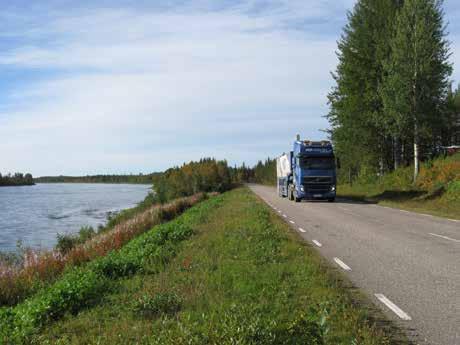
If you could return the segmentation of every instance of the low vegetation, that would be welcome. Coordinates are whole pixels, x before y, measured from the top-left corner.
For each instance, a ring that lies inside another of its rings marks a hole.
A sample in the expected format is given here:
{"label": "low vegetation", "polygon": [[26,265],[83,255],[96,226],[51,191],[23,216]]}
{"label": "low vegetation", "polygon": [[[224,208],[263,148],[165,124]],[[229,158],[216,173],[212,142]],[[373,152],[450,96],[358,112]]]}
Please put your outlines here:
{"label": "low vegetation", "polygon": [[361,174],[353,184],[343,184],[339,186],[338,193],[342,196],[372,202],[376,202],[388,205],[411,210],[430,213],[436,215],[451,217],[460,219],[460,153],[446,158],[440,158],[423,163],[417,181],[413,183],[412,167],[400,168],[381,177],[370,174]]}
{"label": "low vegetation", "polygon": [[[350,291],[343,289],[338,273],[330,271],[316,253],[299,239],[282,220],[262,203],[247,189],[240,188],[210,199],[192,208],[172,222],[158,226],[113,254],[97,260],[89,265],[87,270],[78,271],[72,279],[79,279],[79,274],[88,274],[98,297],[86,290],[89,298],[82,300],[71,294],[66,296],[64,304],[47,303],[40,313],[32,313],[33,317],[20,318],[46,297],[63,295],[61,280],[44,293],[17,307],[4,313],[3,320],[16,320],[22,330],[28,330],[24,338],[35,344],[249,344],[386,344],[391,341],[371,321],[365,308],[357,306],[352,300]],[[98,288],[103,281],[107,286],[103,294]]]}

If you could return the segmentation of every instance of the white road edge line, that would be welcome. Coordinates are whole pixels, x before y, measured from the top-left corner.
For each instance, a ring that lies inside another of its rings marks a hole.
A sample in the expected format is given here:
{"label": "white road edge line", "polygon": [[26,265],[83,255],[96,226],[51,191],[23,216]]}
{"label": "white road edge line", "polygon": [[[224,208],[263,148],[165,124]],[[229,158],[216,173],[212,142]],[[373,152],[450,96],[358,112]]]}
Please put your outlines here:
{"label": "white road edge line", "polygon": [[312,240],[312,241],[316,246],[321,247],[322,247],[322,244],[316,240]]}
{"label": "white road edge line", "polygon": [[389,308],[399,317],[404,320],[412,320],[412,318],[406,313],[402,310],[385,296],[382,294],[375,294],[375,297],[378,299]]}
{"label": "white road edge line", "polygon": [[333,258],[336,263],[343,269],[346,271],[351,271],[351,268],[343,262],[343,261],[336,257]]}
{"label": "white road edge line", "polygon": [[283,217],[286,218],[287,218],[287,215],[283,214]]}
{"label": "white road edge line", "polygon": [[429,233],[430,235],[442,238],[448,240],[455,242],[460,242],[460,240],[454,239],[447,236],[445,236],[433,233]]}
{"label": "white road edge line", "polygon": [[279,211],[277,212],[281,214],[282,213],[281,210],[277,210]]}
{"label": "white road edge line", "polygon": [[299,227],[298,230],[301,232],[305,233],[306,231],[302,228]]}
{"label": "white road edge line", "polygon": [[295,222],[291,220],[289,221],[291,224],[295,224]]}
{"label": "white road edge line", "polygon": [[460,220],[454,219],[447,219],[454,222],[460,222]]}
{"label": "white road edge line", "polygon": [[421,216],[424,216],[433,218],[435,216],[428,214],[420,213]]}

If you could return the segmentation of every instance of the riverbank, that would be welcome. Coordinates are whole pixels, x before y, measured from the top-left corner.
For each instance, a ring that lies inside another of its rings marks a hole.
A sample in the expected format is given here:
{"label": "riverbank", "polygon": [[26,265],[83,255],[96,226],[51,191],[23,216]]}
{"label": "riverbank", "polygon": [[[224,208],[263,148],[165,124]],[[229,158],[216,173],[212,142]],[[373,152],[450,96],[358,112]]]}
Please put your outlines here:
{"label": "riverbank", "polygon": [[64,238],[63,243],[59,244],[55,249],[38,251],[34,250],[25,250],[19,263],[0,261],[0,306],[13,306],[19,303],[50,285],[60,278],[62,274],[74,267],[81,266],[95,259],[108,255],[111,251],[119,249],[134,238],[149,230],[154,226],[174,218],[188,208],[206,198],[206,194],[197,194],[190,197],[177,199],[162,205],[145,202],[132,209],[125,210],[109,221],[108,225],[83,242],[72,241],[73,235]]}
{"label": "riverbank", "polygon": [[[67,302],[74,312],[68,314],[65,307],[52,315],[64,316],[60,321],[43,316],[31,339],[38,344],[84,344],[88,343],[111,344],[143,343],[147,344],[305,344],[336,344],[340,343],[373,344],[389,344],[390,340],[371,318],[365,302],[357,293],[345,288],[344,278],[328,268],[316,252],[299,239],[282,220],[262,203],[247,188],[239,188],[203,202],[186,211],[174,221],[157,226],[98,264],[90,264],[89,269],[100,274],[100,278],[91,276],[95,291],[85,290],[93,298]],[[39,296],[28,303],[39,304]],[[15,310],[24,310],[21,305]]]}

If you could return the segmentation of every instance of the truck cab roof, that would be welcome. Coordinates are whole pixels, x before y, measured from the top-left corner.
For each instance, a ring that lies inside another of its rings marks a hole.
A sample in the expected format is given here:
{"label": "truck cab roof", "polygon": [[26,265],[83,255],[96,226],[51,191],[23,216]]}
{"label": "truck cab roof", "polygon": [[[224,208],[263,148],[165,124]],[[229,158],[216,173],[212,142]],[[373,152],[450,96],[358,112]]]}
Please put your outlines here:
{"label": "truck cab roof", "polygon": [[318,156],[327,157],[334,157],[333,148],[331,142],[326,140],[319,141],[301,140],[296,140],[294,143],[293,152],[294,156],[305,156],[320,157]]}

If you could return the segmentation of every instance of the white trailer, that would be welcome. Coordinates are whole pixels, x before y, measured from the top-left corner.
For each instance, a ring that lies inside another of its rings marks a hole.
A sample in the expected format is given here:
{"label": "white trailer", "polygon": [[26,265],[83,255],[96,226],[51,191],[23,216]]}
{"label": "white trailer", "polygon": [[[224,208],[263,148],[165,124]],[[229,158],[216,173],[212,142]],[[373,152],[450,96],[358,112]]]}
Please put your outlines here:
{"label": "white trailer", "polygon": [[289,177],[292,173],[291,160],[291,154],[284,154],[277,158],[276,162],[277,170],[277,185],[278,195],[283,196],[287,196],[287,181]]}

